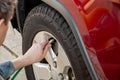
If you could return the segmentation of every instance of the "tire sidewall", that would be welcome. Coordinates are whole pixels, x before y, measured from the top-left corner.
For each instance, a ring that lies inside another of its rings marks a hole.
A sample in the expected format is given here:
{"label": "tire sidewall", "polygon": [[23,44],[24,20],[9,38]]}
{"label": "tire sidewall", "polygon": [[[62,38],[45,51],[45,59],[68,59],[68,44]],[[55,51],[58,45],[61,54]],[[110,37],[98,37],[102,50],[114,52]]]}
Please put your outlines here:
{"label": "tire sidewall", "polygon": [[[86,80],[83,78],[88,76],[89,75],[85,76],[84,73],[83,75],[84,71],[81,67],[86,65],[82,65],[84,64],[84,60],[83,62],[82,58],[79,58],[80,51],[78,47],[75,46],[75,48],[71,48],[70,43],[71,45],[69,38],[68,39],[65,33],[67,32],[63,32],[61,29],[61,25],[57,24],[55,20],[54,22],[54,18],[51,22],[51,18],[45,14],[37,13],[37,12],[35,13],[31,13],[30,16],[28,16],[25,22],[23,33],[23,45],[22,43],[23,53],[24,53],[30,48],[33,42],[33,40],[35,36],[38,32],[45,31],[52,34],[55,38],[59,41],[63,48],[66,53],[67,56],[71,64],[74,74],[76,78],[76,80]],[[29,66],[25,68],[26,72],[26,73],[28,80],[35,80],[34,74],[32,66]],[[84,66],[83,68],[85,69]]]}

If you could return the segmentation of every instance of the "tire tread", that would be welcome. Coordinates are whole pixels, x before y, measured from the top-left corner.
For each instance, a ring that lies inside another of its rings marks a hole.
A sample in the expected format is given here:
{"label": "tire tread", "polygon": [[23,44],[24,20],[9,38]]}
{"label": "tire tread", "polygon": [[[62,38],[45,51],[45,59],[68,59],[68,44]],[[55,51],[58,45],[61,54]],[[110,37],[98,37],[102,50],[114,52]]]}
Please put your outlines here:
{"label": "tire tread", "polygon": [[[68,51],[69,50],[70,53],[72,49],[72,53],[76,54],[75,58],[80,62],[76,63],[79,64],[81,68],[81,72],[78,72],[82,74],[77,74],[81,80],[90,80],[91,78],[87,69],[84,61],[81,54],[80,55],[80,51],[79,49],[75,38],[73,34],[71,29],[70,28],[68,24],[61,14],[57,11],[51,7],[45,4],[42,4],[36,7],[29,13],[27,18],[25,22],[25,26],[27,26],[29,23],[29,21],[33,18],[31,17],[38,16],[42,18],[42,19],[45,18],[45,20],[49,22],[49,24],[56,25],[60,26],[58,27],[60,28],[56,27],[55,27],[57,31],[58,32],[63,35],[64,35],[63,38],[64,43],[66,43],[69,47]],[[26,30],[24,26],[24,30],[23,33],[27,31]],[[71,59],[73,57],[72,55]],[[72,44],[69,44],[70,43]]]}

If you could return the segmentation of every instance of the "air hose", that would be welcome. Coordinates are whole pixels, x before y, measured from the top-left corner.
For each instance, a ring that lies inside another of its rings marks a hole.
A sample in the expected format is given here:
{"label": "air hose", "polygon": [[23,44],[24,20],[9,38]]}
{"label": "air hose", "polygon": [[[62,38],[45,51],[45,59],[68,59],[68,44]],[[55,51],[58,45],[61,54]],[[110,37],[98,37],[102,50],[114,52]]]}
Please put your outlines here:
{"label": "air hose", "polygon": [[16,74],[13,74],[13,77],[12,75],[11,80],[15,80],[15,79],[20,72],[23,68],[21,68],[14,73]]}

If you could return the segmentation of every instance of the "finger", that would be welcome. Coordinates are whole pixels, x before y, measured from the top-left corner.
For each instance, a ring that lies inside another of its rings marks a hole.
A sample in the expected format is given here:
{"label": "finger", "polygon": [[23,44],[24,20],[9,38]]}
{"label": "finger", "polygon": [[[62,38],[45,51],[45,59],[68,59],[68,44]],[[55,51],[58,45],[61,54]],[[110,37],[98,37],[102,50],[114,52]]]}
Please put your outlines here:
{"label": "finger", "polygon": [[48,50],[51,46],[52,45],[48,43],[45,47],[43,53],[43,55],[47,55],[45,54],[49,51]]}
{"label": "finger", "polygon": [[48,43],[48,41],[45,41],[41,43],[40,45],[44,50],[45,47]]}

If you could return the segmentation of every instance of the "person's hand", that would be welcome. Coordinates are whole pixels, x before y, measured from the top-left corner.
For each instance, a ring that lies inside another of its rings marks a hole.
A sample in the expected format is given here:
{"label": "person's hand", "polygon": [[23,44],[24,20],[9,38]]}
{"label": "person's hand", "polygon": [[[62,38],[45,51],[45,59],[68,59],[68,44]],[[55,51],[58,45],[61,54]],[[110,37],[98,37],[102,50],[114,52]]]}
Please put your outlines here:
{"label": "person's hand", "polygon": [[50,44],[48,41],[43,41],[45,42],[35,43],[34,43],[30,49],[26,52],[24,56],[30,61],[31,61],[31,64],[42,60],[45,56],[47,52],[51,45]]}
{"label": "person's hand", "polygon": [[50,44],[48,41],[43,41],[45,42],[35,43],[34,43],[30,49],[23,55],[13,60],[12,61],[12,62],[14,66],[15,70],[19,69],[19,68],[27,66],[39,61],[40,61],[45,57],[47,52],[51,45]]}

